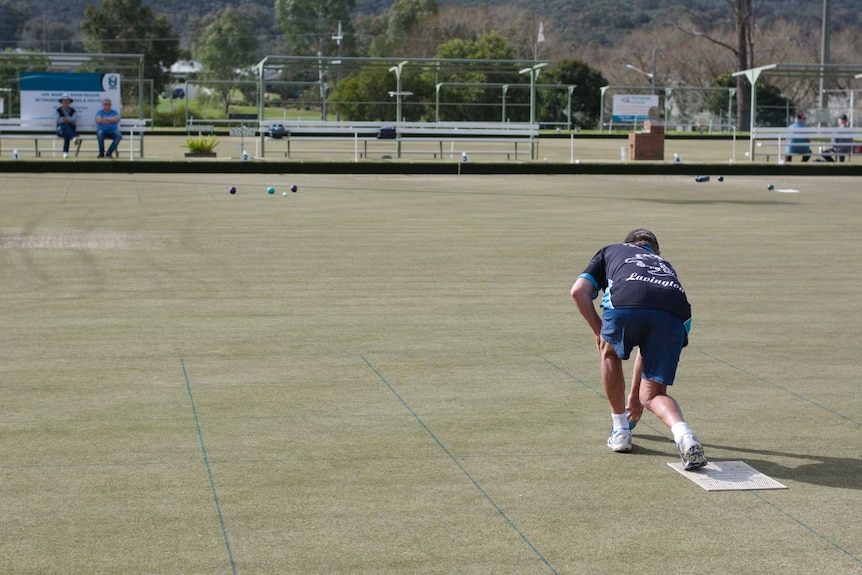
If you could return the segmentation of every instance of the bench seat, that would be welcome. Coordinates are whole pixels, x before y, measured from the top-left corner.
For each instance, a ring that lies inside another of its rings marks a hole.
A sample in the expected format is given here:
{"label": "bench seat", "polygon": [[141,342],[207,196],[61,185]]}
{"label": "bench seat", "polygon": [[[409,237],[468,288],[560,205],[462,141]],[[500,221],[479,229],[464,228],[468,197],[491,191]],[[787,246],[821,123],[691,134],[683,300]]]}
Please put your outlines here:
{"label": "bench seat", "polygon": [[[261,143],[261,155],[264,156],[267,143],[272,147],[273,142],[285,142],[285,157],[290,158],[292,153],[307,152],[332,152],[327,150],[300,148],[294,144],[301,142],[354,142],[353,153],[355,158],[368,157],[368,143],[374,141],[392,144],[395,156],[400,158],[402,154],[429,154],[441,159],[447,154],[460,156],[463,151],[473,154],[502,154],[519,159],[519,144],[529,144],[531,157],[535,156],[539,133],[538,124],[489,122],[406,122],[390,124],[380,122],[264,121],[259,124]],[[455,144],[471,143],[502,144],[514,146],[511,151],[491,149],[454,151]],[[273,138],[268,135],[272,126],[284,126],[285,134],[280,138]],[[418,150],[412,146],[418,143],[436,143],[437,147]],[[447,142],[454,149],[447,152],[444,147]],[[386,133],[383,138],[383,128],[393,128]]]}
{"label": "bench seat", "polygon": [[[55,124],[17,119],[0,119],[0,156],[3,152],[3,140],[34,142],[32,147],[12,146],[20,152],[32,152],[36,158],[50,150],[44,146],[40,149],[40,142],[51,141],[50,152],[54,154],[62,153],[61,138],[57,136]],[[135,153],[135,142],[138,142],[138,151],[139,157],[144,158],[144,134],[146,130],[146,120],[132,119],[122,119],[120,123],[120,131],[124,134],[123,142],[131,160]],[[78,140],[73,144],[75,157],[80,153],[82,145],[87,141],[97,141],[95,132],[83,132],[78,134]]]}
{"label": "bench seat", "polygon": [[[778,161],[784,161],[786,156],[799,157],[807,155],[819,157],[823,155],[837,155],[844,156],[846,161],[850,161],[852,156],[861,154],[858,141],[862,139],[862,128],[819,127],[787,128],[763,127],[754,129],[751,135],[751,161],[755,161],[759,156],[768,161],[774,156]],[[789,139],[799,139],[808,140],[808,145],[811,150],[811,154],[796,153],[787,154],[786,149]],[[823,154],[834,145],[848,147],[849,151],[844,154]],[[836,142],[835,139],[844,140],[853,140],[846,142]]]}

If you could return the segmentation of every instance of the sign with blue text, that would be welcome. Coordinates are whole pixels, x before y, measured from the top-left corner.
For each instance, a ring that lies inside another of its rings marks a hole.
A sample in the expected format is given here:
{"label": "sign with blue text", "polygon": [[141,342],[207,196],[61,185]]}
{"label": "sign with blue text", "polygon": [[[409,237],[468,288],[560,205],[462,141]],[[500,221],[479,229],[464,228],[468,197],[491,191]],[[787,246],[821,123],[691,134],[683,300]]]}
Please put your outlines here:
{"label": "sign with blue text", "polygon": [[612,121],[615,123],[638,123],[649,119],[649,110],[654,107],[658,107],[659,103],[659,95],[644,95],[620,94],[613,96],[613,102]]}
{"label": "sign with blue text", "polygon": [[120,82],[120,73],[63,73],[41,72],[20,72],[21,119],[42,122],[53,122],[56,118],[56,110],[60,105],[59,98],[67,93],[73,100],[71,106],[76,111],[78,131],[96,131],[95,117],[96,112],[100,110],[103,99],[108,98],[112,101],[113,108],[119,112],[122,108]]}

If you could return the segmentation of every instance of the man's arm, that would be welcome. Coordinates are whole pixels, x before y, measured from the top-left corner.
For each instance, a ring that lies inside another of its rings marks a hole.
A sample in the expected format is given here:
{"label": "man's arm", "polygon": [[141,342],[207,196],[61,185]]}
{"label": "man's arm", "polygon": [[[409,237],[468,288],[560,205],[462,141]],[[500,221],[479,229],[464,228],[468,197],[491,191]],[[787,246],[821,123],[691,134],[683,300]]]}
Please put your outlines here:
{"label": "man's arm", "polygon": [[576,280],[571,290],[572,297],[579,311],[590,326],[596,337],[597,348],[601,341],[601,331],[602,323],[594,305],[592,295],[595,291],[594,285],[586,278],[581,277]]}
{"label": "man's arm", "polygon": [[644,407],[639,398],[639,393],[640,385],[643,373],[643,359],[639,349],[634,362],[633,373],[631,383],[631,388],[627,400],[626,409],[629,413],[628,417],[629,423],[635,423],[641,419]]}

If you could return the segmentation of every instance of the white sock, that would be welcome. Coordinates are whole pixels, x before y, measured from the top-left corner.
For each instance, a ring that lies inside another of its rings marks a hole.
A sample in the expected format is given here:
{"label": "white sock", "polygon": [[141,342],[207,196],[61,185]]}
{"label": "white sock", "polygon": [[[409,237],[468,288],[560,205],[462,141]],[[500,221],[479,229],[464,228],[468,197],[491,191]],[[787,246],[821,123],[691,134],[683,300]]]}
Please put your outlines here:
{"label": "white sock", "polygon": [[620,414],[612,414],[613,427],[613,431],[625,430],[629,430],[629,424],[626,417],[625,413]]}
{"label": "white sock", "polygon": [[671,427],[671,430],[673,434],[675,443],[678,443],[685,434],[691,431],[691,430],[685,421],[681,422],[678,422]]}

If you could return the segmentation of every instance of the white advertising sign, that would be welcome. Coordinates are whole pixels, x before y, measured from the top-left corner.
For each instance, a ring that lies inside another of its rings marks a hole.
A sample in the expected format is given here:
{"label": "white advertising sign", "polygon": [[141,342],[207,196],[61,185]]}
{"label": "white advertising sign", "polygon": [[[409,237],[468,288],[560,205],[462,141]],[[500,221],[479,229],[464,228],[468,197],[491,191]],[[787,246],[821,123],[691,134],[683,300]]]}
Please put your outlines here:
{"label": "white advertising sign", "polygon": [[63,73],[41,72],[20,72],[21,119],[43,122],[53,122],[56,118],[56,109],[60,106],[59,99],[64,94],[69,94],[73,100],[71,107],[75,109],[78,118],[77,127],[78,132],[96,132],[95,115],[102,107],[101,103],[104,98],[111,98],[112,108],[118,111],[122,109],[120,82],[120,73]]}
{"label": "white advertising sign", "polygon": [[613,96],[613,104],[612,119],[614,123],[631,123],[642,122],[649,119],[649,110],[654,107],[658,107],[659,103],[659,95],[640,95],[622,94]]}

